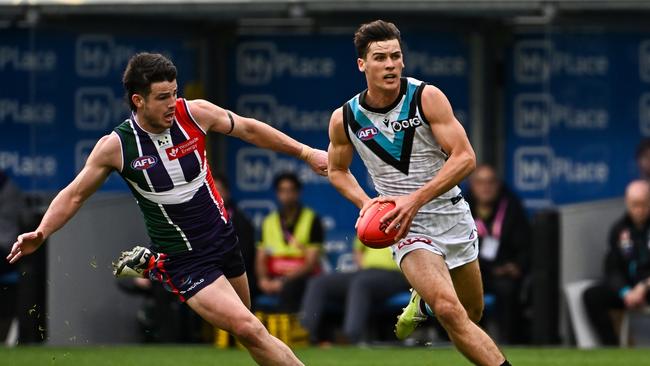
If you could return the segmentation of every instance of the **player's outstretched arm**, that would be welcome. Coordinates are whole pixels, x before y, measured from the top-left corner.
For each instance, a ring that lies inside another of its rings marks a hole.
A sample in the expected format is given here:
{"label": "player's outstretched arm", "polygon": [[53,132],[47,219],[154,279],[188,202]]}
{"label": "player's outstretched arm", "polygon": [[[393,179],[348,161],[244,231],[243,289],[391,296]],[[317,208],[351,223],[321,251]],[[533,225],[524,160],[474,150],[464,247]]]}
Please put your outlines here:
{"label": "player's outstretched arm", "polygon": [[250,118],[243,117],[219,107],[205,100],[194,100],[188,102],[192,113],[205,130],[234,136],[262,148],[269,149],[299,158],[307,162],[318,175],[327,175],[327,155],[325,151],[314,149],[297,141],[278,130],[263,122]]}
{"label": "player's outstretched arm", "polygon": [[7,259],[10,263],[14,263],[22,257],[32,253],[53,233],[60,229],[78,210],[86,199],[94,193],[103,183],[113,169],[118,169],[121,162],[119,139],[114,133],[100,139],[89,156],[83,169],[67,187],[60,191],[51,203],[40,224],[35,231],[21,234],[13,245]]}
{"label": "player's outstretched arm", "polygon": [[370,199],[351,173],[349,169],[354,153],[354,149],[351,143],[348,139],[344,129],[342,109],[340,108],[333,112],[330,120],[329,131],[330,143],[328,149],[328,177],[331,183],[343,196],[349,200],[359,208],[365,207],[366,203],[370,201]]}

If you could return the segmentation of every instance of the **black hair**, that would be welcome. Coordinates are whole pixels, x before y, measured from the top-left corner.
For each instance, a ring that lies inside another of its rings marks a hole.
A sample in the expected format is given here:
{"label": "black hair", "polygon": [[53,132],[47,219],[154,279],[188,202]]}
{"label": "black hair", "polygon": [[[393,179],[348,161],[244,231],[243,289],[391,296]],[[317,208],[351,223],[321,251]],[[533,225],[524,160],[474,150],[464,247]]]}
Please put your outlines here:
{"label": "black hair", "polygon": [[359,58],[365,59],[369,47],[371,43],[376,42],[397,39],[401,45],[401,35],[399,30],[393,23],[380,20],[376,20],[372,22],[363,24],[355,31],[354,42]]}
{"label": "black hair", "polygon": [[151,83],[166,81],[170,82],[175,80],[177,76],[177,70],[173,63],[167,58],[161,54],[143,52],[132,56],[127,65],[122,80],[126,93],[125,97],[132,111],[137,109],[131,98],[135,94],[139,94],[146,97],[151,91]]}
{"label": "black hair", "polygon": [[276,192],[281,182],[285,180],[292,182],[294,186],[298,191],[302,191],[302,183],[294,172],[284,172],[279,174],[274,178],[273,184],[274,190],[275,188]]}

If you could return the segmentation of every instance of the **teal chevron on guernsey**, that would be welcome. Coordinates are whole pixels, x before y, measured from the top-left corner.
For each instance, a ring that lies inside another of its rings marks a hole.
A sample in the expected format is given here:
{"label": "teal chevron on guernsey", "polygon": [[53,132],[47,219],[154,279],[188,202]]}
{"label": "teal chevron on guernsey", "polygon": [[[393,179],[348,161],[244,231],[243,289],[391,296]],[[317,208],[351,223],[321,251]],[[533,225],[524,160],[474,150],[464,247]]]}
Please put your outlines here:
{"label": "teal chevron on guernsey", "polygon": [[[343,123],[346,134],[366,167],[378,193],[384,196],[399,196],[411,193],[428,183],[439,171],[448,157],[437,141],[422,109],[422,94],[427,84],[414,78],[401,78],[399,95],[394,102],[383,108],[374,108],[365,103],[366,91],[357,94],[343,106]],[[454,204],[452,200],[460,194],[458,186],[453,188],[430,201],[422,207],[412,226],[413,230],[431,235],[446,230],[459,221],[467,209],[466,204]]]}

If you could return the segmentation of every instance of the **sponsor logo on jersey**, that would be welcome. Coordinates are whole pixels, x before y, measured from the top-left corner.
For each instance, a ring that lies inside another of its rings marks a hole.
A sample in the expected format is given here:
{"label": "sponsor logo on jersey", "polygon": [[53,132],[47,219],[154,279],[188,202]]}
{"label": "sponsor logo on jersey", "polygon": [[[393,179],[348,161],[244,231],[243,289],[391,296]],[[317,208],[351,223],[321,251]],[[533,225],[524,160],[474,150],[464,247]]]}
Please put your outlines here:
{"label": "sponsor logo on jersey", "polygon": [[157,157],[149,155],[144,155],[146,156],[139,157],[135,159],[131,162],[131,166],[133,169],[140,170],[146,170],[150,168],[155,165],[158,161]]}
{"label": "sponsor logo on jersey", "polygon": [[165,151],[169,160],[173,160],[178,159],[191,153],[197,150],[199,138],[195,137],[182,143],[165,149]]}
{"label": "sponsor logo on jersey", "polygon": [[422,121],[418,117],[414,117],[412,118],[390,122],[389,124],[391,128],[394,132],[397,132],[411,128],[415,128],[421,125],[422,125]]}
{"label": "sponsor logo on jersey", "polygon": [[183,287],[190,284],[192,281],[191,276],[187,276],[187,277],[182,278],[181,283],[178,287]]}
{"label": "sponsor logo on jersey", "polygon": [[378,129],[375,127],[366,127],[357,131],[357,137],[363,141],[366,141],[374,138],[378,133]]}
{"label": "sponsor logo on jersey", "polygon": [[425,237],[421,237],[418,236],[414,237],[410,237],[403,240],[399,242],[398,247],[398,249],[401,249],[406,246],[409,245],[416,243],[421,243],[429,245],[432,245],[432,241]]}

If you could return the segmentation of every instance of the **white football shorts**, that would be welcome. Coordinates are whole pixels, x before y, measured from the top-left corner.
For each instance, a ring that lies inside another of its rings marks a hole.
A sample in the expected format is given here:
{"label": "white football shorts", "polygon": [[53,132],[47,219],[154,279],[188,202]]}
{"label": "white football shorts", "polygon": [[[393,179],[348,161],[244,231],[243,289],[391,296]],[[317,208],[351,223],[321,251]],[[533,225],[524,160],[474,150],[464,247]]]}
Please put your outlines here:
{"label": "white football shorts", "polygon": [[[471,262],[477,259],[478,255],[478,238],[476,226],[469,209],[456,224],[446,231],[435,236],[425,232],[419,228],[417,232],[412,231],[403,239],[391,246],[393,257],[398,266],[401,268],[401,262],[405,255],[417,249],[423,249],[439,255],[443,257],[449,270]],[[426,223],[421,223],[418,227],[426,227]]]}

